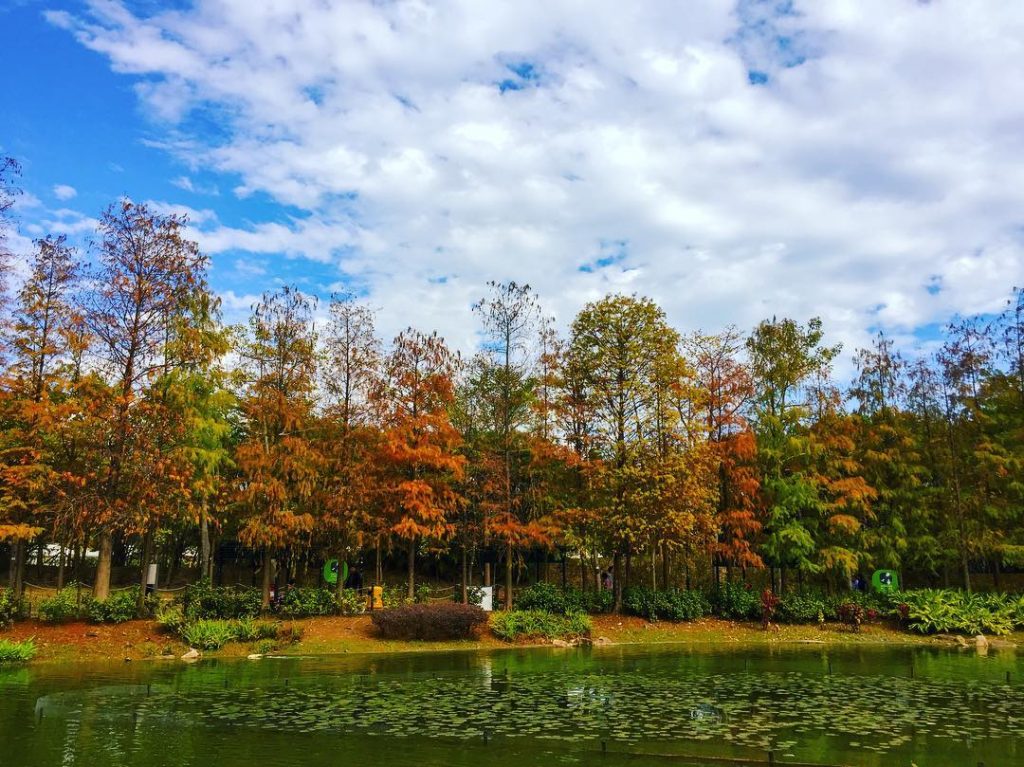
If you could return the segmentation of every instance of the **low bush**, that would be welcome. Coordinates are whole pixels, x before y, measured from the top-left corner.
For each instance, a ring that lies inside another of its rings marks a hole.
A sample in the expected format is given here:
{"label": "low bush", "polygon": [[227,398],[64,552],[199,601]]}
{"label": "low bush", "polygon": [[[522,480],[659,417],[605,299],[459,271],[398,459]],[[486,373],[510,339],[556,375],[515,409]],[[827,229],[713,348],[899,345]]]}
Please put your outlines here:
{"label": "low bush", "polygon": [[15,597],[12,589],[0,589],[0,629],[9,627],[14,621],[23,617],[27,614],[27,606],[26,601]]}
{"label": "low bush", "polygon": [[40,602],[37,609],[40,619],[49,623],[59,623],[72,621],[80,619],[84,613],[86,604],[91,597],[80,593],[80,587],[76,584],[70,584],[59,591],[53,596],[45,599]]}
{"label": "low bush", "polygon": [[1016,628],[1024,628],[1024,597],[1013,597],[1003,594],[969,594],[963,591],[931,589],[923,589],[896,593],[889,597],[896,612],[911,630],[921,633],[952,632],[971,634],[1008,634]]}
{"label": "low bush", "polygon": [[293,641],[292,637],[295,632],[286,631],[278,622],[249,618],[239,619],[204,619],[181,625],[179,629],[180,636],[189,646],[206,650],[216,650],[233,641],[244,642],[259,642],[282,639],[286,641]]}
{"label": "low bush", "polygon": [[292,618],[330,615],[336,614],[339,610],[335,592],[331,589],[311,587],[292,587],[283,592],[282,597],[277,607],[277,611],[281,614]]}
{"label": "low bush", "polygon": [[181,605],[176,603],[163,603],[158,608],[156,612],[155,618],[159,626],[165,631],[171,633],[179,633],[185,624],[185,617],[183,609]]}
{"label": "low bush", "polygon": [[262,595],[260,589],[247,587],[219,587],[204,579],[186,587],[180,599],[186,619],[190,621],[209,619],[234,619],[258,616],[262,611]]}
{"label": "low bush", "polygon": [[467,639],[473,637],[478,626],[487,622],[487,614],[478,607],[451,602],[443,602],[431,604],[410,604],[373,612],[371,618],[373,624],[382,637],[389,639],[435,640],[452,639]]}
{"label": "low bush", "polygon": [[819,594],[804,594],[796,593],[781,597],[775,613],[776,622],[792,624],[808,624],[819,623],[836,618],[835,612],[836,608],[823,596]]}
{"label": "low bush", "polygon": [[759,594],[755,592],[749,584],[729,582],[721,584],[709,594],[713,613],[719,617],[736,620],[746,620],[759,619],[761,615],[761,607]]}
{"label": "low bush", "polygon": [[221,619],[201,619],[183,627],[181,631],[182,638],[189,646],[199,649],[212,650],[219,649],[229,642],[237,639],[237,621]]}
{"label": "low bush", "polygon": [[7,663],[25,662],[33,658],[36,653],[36,647],[32,639],[21,641],[16,641],[4,639],[0,639],[0,664]]}
{"label": "low bush", "polygon": [[609,612],[613,607],[614,595],[610,590],[585,591],[572,587],[563,589],[551,583],[539,582],[521,590],[515,596],[515,608],[519,610],[537,610],[560,614],[580,612],[593,614]]}
{"label": "low bush", "polygon": [[245,641],[256,642],[261,640],[276,639],[279,631],[279,624],[272,621],[249,618],[243,618],[238,620],[235,626],[235,639],[239,641]]}
{"label": "low bush", "polygon": [[513,610],[497,612],[491,615],[491,628],[494,634],[505,641],[534,638],[557,639],[566,639],[589,635],[591,630],[590,618],[582,612],[571,613],[563,615],[539,610]]}
{"label": "low bush", "polygon": [[658,591],[646,588],[633,587],[623,590],[623,607],[627,613],[640,616],[652,621],[658,620],[683,621],[694,620],[711,614],[711,604],[701,591],[672,589]]}
{"label": "low bush", "polygon": [[840,605],[837,612],[838,617],[840,621],[853,631],[859,632],[865,616],[865,609],[859,604],[855,602],[847,602]]}
{"label": "low bush", "polygon": [[[86,618],[95,623],[122,623],[140,617],[137,608],[140,587],[132,587],[111,593],[106,600],[100,601],[89,597],[83,600],[83,612]],[[153,614],[156,608],[158,599],[153,595],[149,595],[144,601],[143,614]]]}

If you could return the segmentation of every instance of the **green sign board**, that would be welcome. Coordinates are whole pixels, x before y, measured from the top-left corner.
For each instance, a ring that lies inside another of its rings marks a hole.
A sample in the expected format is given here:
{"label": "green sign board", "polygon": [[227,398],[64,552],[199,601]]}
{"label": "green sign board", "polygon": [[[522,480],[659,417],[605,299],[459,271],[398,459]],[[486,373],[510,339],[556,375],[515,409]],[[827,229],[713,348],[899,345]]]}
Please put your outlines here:
{"label": "green sign board", "polygon": [[899,578],[896,571],[888,570],[876,570],[873,574],[871,580],[872,590],[878,592],[894,592],[899,590]]}
{"label": "green sign board", "polygon": [[[323,570],[323,578],[328,584],[336,585],[338,581],[339,563],[337,559],[333,559],[326,561]],[[345,561],[340,564],[341,577],[343,582],[348,579],[348,566]]]}

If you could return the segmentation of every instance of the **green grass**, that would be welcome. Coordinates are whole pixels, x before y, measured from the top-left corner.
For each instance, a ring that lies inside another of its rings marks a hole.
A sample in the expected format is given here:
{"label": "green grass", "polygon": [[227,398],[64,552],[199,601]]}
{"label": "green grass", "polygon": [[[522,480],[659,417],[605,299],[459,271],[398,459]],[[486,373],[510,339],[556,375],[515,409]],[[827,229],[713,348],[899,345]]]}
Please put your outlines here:
{"label": "green grass", "polygon": [[15,641],[4,639],[0,639],[0,663],[11,663],[26,662],[32,659],[36,653],[36,647],[32,639],[21,641]]}
{"label": "green grass", "polygon": [[555,639],[560,638],[570,638],[591,634],[591,620],[586,614],[578,612],[561,615],[538,610],[513,610],[494,613],[491,618],[491,629],[496,636],[507,641],[531,638]]}

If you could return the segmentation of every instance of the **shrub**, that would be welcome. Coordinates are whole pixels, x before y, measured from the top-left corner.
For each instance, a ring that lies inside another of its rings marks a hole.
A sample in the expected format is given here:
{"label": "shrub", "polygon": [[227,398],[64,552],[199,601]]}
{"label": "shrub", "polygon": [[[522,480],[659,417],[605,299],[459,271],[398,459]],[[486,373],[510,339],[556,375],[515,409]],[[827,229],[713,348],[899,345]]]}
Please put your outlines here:
{"label": "shrub", "polygon": [[491,618],[491,628],[495,635],[504,640],[511,641],[527,638],[571,638],[590,635],[591,623],[587,614],[579,612],[563,615],[537,610],[513,610],[494,613]]}
{"label": "shrub", "polygon": [[343,615],[355,615],[363,613],[366,609],[367,597],[363,593],[350,589],[345,589],[342,593],[341,598],[336,603],[336,611]]}
{"label": "shrub", "polygon": [[25,662],[33,658],[36,653],[36,648],[33,640],[16,641],[4,639],[0,639],[0,664],[7,663]]}
{"label": "shrub", "polygon": [[183,609],[180,604],[174,603],[164,603],[158,607],[155,618],[160,627],[164,630],[171,633],[179,633],[185,624],[185,617]]}
{"label": "shrub", "polygon": [[335,592],[327,588],[292,587],[284,592],[277,609],[283,615],[291,617],[304,617],[330,615],[338,613],[338,604]]}
{"label": "shrub", "polygon": [[712,608],[704,594],[695,590],[682,590],[674,589],[659,591],[637,587],[624,589],[623,596],[623,607],[627,613],[644,617],[652,621],[663,619],[673,621],[694,620],[708,615]]}
{"label": "shrub", "polygon": [[26,615],[26,601],[15,597],[12,589],[0,589],[0,629],[8,627],[16,620]]}
{"label": "shrub", "polygon": [[759,597],[748,584],[741,583],[725,582],[711,593],[710,598],[713,612],[720,617],[738,620],[747,620],[759,618],[761,614],[761,607]]}
{"label": "shrub", "polygon": [[203,619],[184,626],[181,631],[182,637],[189,646],[196,648],[210,650],[219,649],[229,642],[237,638],[237,622],[221,619]]}
{"label": "shrub", "polygon": [[436,640],[447,639],[467,639],[474,635],[476,628],[487,622],[487,614],[476,606],[443,602],[431,604],[414,604],[373,612],[371,618],[372,622],[382,637],[392,639]]}
{"label": "shrub", "polygon": [[859,631],[864,618],[865,612],[864,608],[859,604],[855,602],[847,602],[839,606],[838,614],[839,620],[848,626],[852,631]]}
{"label": "shrub", "polygon": [[762,592],[760,596],[762,629],[767,630],[774,616],[780,600],[770,587],[766,587]]}
{"label": "shrub", "polygon": [[[60,590],[53,596],[41,601],[38,606],[38,613],[43,622],[58,623],[76,620],[80,618],[85,606],[79,602],[79,588],[78,584],[71,584]],[[90,597],[84,597],[81,602],[87,601]]]}
{"label": "shrub", "polygon": [[581,612],[594,614],[608,612],[613,607],[614,595],[610,590],[585,591],[572,587],[563,590],[554,584],[543,582],[539,582],[519,591],[515,597],[515,608],[521,610],[539,610],[547,612],[563,614]]}
{"label": "shrub", "polygon": [[776,620],[781,623],[800,624],[818,623],[835,618],[835,608],[822,595],[810,594],[789,594],[781,597],[776,612]]}
{"label": "shrub", "polygon": [[922,633],[948,632],[1005,634],[1024,624],[1020,619],[1023,597],[1012,597],[1002,594],[968,594],[962,591],[930,589],[922,589],[891,594],[892,603],[896,606],[897,614],[905,621],[910,629]]}
{"label": "shrub", "polygon": [[[111,593],[106,600],[100,601],[89,597],[83,601],[83,612],[90,621],[96,623],[122,623],[138,617],[137,605],[140,587],[133,587]],[[144,613],[152,614],[157,604],[157,599],[153,594],[144,599]]]}
{"label": "shrub", "polygon": [[279,624],[275,622],[250,618],[242,618],[237,621],[234,626],[235,632],[234,638],[240,641],[248,641],[252,642],[269,639],[275,639],[278,635]]}
{"label": "shrub", "polygon": [[404,586],[395,586],[383,585],[382,588],[381,598],[384,608],[390,608],[400,606],[411,603],[407,596],[407,588]]}
{"label": "shrub", "polygon": [[186,619],[190,621],[205,619],[226,619],[258,616],[262,611],[262,595],[259,589],[247,587],[216,587],[209,580],[205,579],[185,587],[181,600]]}

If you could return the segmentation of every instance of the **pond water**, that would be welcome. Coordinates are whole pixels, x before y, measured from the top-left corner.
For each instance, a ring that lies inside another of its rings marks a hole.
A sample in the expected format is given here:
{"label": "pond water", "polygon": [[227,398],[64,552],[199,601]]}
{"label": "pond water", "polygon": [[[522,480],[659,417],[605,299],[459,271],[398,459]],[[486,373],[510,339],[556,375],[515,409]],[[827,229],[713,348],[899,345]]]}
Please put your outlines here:
{"label": "pond water", "polygon": [[0,763],[3,767],[209,765],[220,767],[374,765],[426,767],[430,765],[639,765],[784,764],[881,766],[906,765],[1024,765],[1024,665],[1014,652],[989,655],[921,648],[737,648],[729,650],[668,647],[612,647],[583,650],[546,649],[246,660],[162,661],[113,665],[44,665],[0,671]]}

